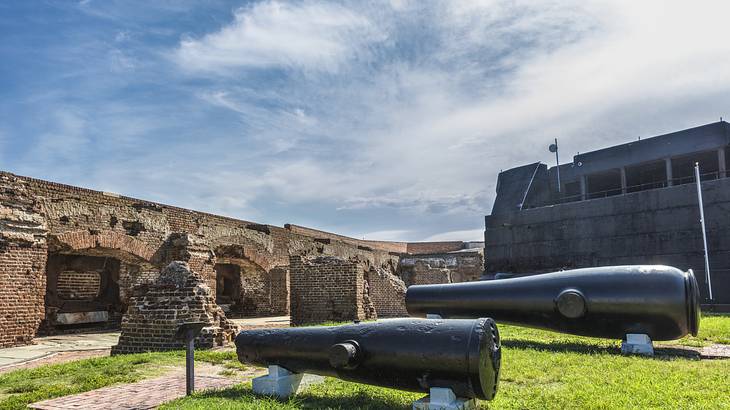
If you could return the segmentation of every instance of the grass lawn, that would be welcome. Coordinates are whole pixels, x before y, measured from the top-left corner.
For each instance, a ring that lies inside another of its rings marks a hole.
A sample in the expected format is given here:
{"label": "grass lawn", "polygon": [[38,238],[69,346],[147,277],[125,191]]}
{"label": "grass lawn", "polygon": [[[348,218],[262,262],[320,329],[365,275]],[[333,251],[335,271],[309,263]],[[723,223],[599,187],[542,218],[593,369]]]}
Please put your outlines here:
{"label": "grass lawn", "polygon": [[[511,326],[500,325],[503,344],[502,370],[499,391],[494,402],[479,402],[482,409],[552,409],[575,408],[614,409],[633,408],[730,409],[730,360],[694,360],[673,355],[654,358],[626,357],[619,355],[619,341],[585,338]],[[82,392],[118,383],[128,383],[161,374],[166,367],[183,365],[184,352],[167,352],[105,357],[10,372],[0,375],[0,409],[23,409],[29,403],[49,398]],[[296,409],[300,408],[363,409],[409,409],[411,402],[424,395],[340,381],[327,378],[325,383],[311,386],[293,399],[285,402],[253,396],[249,382],[224,390],[202,393],[166,404],[162,409]],[[696,346],[718,343],[730,344],[730,316],[703,316],[699,336],[672,343]],[[241,368],[232,351],[196,351],[196,361],[225,365],[230,368]]]}

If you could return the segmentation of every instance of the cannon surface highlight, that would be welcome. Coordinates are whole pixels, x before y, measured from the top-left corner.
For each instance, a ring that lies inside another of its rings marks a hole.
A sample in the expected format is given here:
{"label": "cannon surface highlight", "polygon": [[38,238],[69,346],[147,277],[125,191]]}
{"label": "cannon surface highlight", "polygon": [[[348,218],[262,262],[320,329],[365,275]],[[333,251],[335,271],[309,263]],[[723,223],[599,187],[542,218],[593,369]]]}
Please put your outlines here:
{"label": "cannon surface highlight", "polygon": [[450,388],[459,397],[491,400],[497,392],[501,354],[498,330],[494,321],[487,318],[472,320],[390,319],[372,322],[329,327],[313,327],[249,330],[240,332],[235,341],[240,362],[264,366],[276,365],[294,373],[308,373],[335,377],[345,380],[417,392],[428,392],[431,387]]}

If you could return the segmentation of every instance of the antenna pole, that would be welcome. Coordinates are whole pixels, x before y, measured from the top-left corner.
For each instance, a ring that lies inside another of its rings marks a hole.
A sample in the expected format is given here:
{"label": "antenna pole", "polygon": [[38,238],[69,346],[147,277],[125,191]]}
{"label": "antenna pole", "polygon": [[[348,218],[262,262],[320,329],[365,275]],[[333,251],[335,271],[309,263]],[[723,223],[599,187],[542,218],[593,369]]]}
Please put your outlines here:
{"label": "antenna pole", "polygon": [[561,191],[560,171],[559,169],[560,163],[559,165],[558,147],[557,138],[555,138],[555,144],[556,150],[555,148],[556,163],[557,183],[558,193],[562,192]]}

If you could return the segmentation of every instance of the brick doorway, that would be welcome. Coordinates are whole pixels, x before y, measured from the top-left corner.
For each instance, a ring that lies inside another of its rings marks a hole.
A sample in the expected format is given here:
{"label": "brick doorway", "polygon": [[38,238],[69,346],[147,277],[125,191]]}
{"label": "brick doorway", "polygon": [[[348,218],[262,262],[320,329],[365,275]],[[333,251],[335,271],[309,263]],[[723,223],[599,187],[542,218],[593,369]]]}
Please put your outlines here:
{"label": "brick doorway", "polygon": [[121,261],[113,257],[50,253],[46,267],[47,283],[45,302],[46,306],[46,316],[39,333],[49,334],[118,328],[124,311],[120,298],[120,275]]}

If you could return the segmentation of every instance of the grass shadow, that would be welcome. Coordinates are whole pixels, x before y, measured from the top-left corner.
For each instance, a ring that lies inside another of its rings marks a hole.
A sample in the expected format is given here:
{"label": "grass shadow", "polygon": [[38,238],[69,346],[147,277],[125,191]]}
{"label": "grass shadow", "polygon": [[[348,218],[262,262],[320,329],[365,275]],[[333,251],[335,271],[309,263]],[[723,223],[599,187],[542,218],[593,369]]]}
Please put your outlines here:
{"label": "grass shadow", "polygon": [[195,394],[195,399],[224,399],[253,404],[259,401],[274,403],[288,404],[301,409],[360,409],[375,410],[398,409],[404,410],[411,409],[411,405],[403,405],[382,397],[373,396],[370,392],[365,391],[347,392],[349,393],[338,392],[332,395],[322,395],[313,393],[306,390],[289,399],[281,399],[274,396],[263,396],[254,393],[250,385],[242,384],[230,388],[204,391]]}

